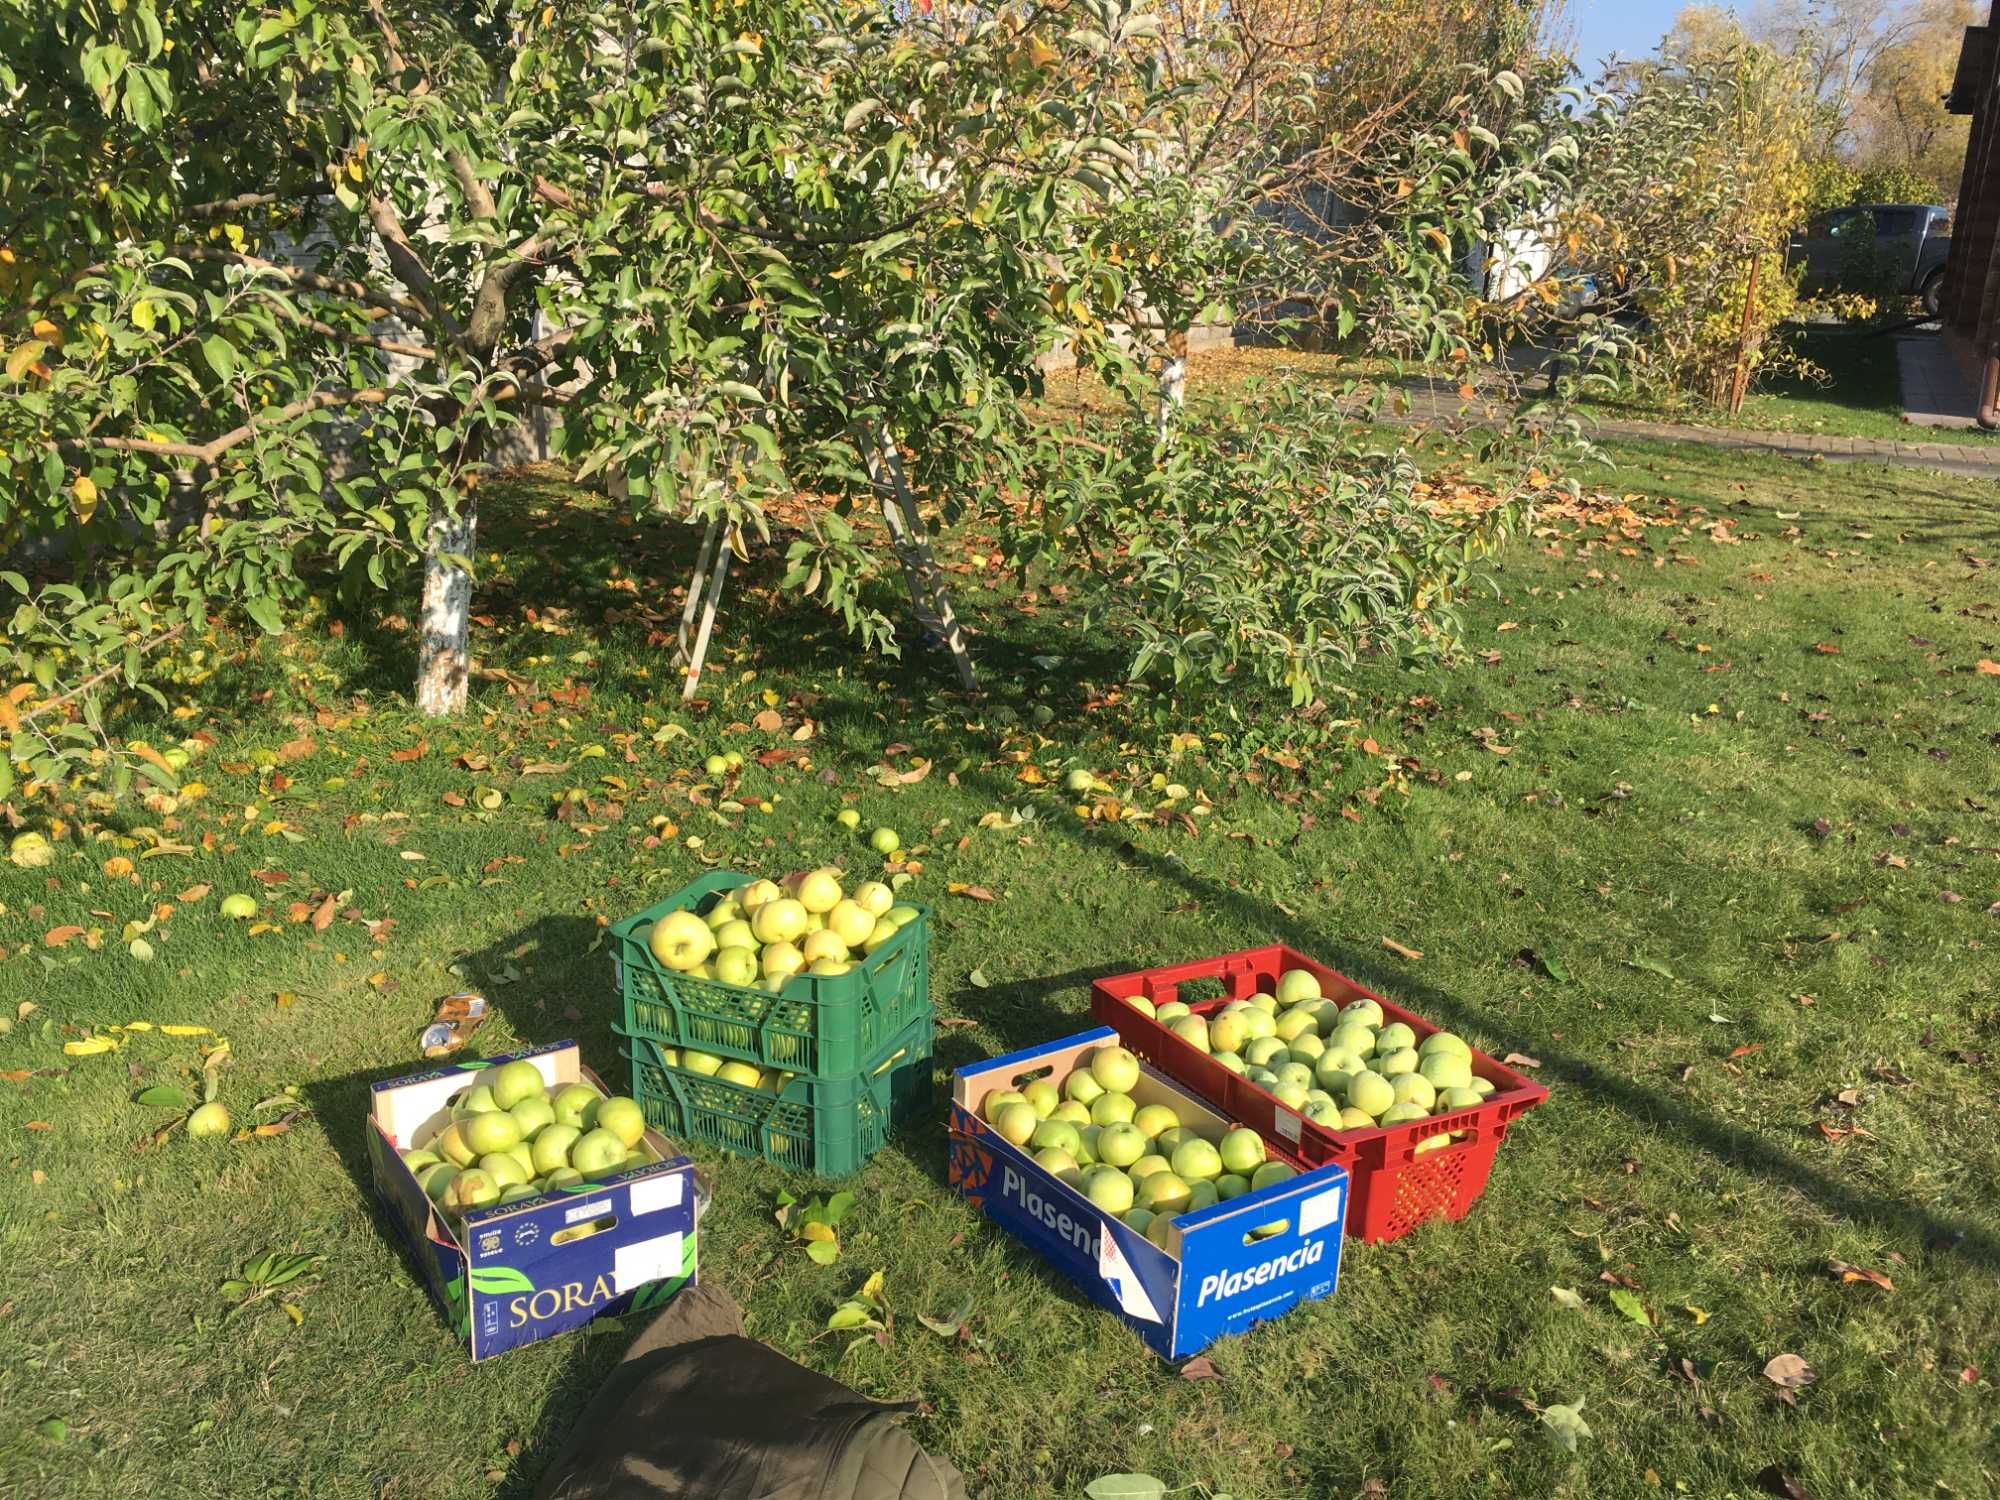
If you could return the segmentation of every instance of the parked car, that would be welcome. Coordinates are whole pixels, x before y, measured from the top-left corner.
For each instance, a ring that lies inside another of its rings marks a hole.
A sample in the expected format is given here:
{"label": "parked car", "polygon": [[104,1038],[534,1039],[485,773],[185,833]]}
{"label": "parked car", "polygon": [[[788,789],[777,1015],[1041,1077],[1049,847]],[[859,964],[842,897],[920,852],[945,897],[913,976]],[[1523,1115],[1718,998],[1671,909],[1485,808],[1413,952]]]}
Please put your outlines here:
{"label": "parked car", "polygon": [[1805,267],[1800,289],[1809,295],[1831,292],[1883,293],[1920,296],[1927,314],[1935,316],[1939,311],[1952,227],[1950,210],[1935,204],[1872,204],[1840,208],[1815,216],[1804,232],[1791,238],[1789,258]]}

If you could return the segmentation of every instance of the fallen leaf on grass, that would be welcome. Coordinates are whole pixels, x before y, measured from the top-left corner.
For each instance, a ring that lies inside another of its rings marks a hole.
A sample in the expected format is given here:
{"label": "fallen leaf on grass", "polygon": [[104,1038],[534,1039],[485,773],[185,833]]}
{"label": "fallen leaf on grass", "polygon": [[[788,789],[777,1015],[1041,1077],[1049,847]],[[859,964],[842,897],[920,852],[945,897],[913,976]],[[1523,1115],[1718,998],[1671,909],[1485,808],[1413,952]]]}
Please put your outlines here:
{"label": "fallen leaf on grass", "polygon": [[973,988],[984,989],[989,987],[989,981],[981,969],[975,968],[968,973],[967,981]]}
{"label": "fallen leaf on grass", "polygon": [[1644,1304],[1641,1298],[1634,1292],[1614,1287],[1609,1295],[1614,1306],[1629,1320],[1649,1328],[1655,1327],[1655,1316]]}
{"label": "fallen leaf on grass", "polygon": [[1567,1453],[1576,1453],[1578,1440],[1593,1438],[1593,1433],[1580,1415],[1584,1402],[1581,1398],[1572,1405],[1554,1405],[1543,1408],[1539,1414],[1539,1419],[1548,1429],[1552,1437]]}
{"label": "fallen leaf on grass", "polygon": [[1117,1473],[1102,1476],[1084,1487],[1084,1494],[1091,1500],[1161,1500],[1167,1493],[1165,1483],[1152,1475],[1131,1473]]}
{"label": "fallen leaf on grass", "polygon": [[1505,1065],[1530,1069],[1538,1069],[1542,1065],[1540,1059],[1516,1052],[1510,1052],[1502,1060]]}
{"label": "fallen leaf on grass", "polygon": [[1412,961],[1421,960],[1424,955],[1422,951],[1410,948],[1384,935],[1381,939],[1382,945],[1385,949],[1402,958]]}
{"label": "fallen leaf on grass", "polygon": [[1843,1284],[1861,1282],[1871,1284],[1885,1291],[1894,1291],[1893,1283],[1887,1275],[1831,1258],[1827,1265],[1828,1273]]}
{"label": "fallen leaf on grass", "polygon": [[1663,962],[1643,956],[1636,956],[1625,960],[1627,966],[1655,974],[1666,979],[1673,980],[1677,977]]}
{"label": "fallen leaf on grass", "polygon": [[1795,1405],[1795,1391],[1813,1383],[1817,1378],[1816,1372],[1800,1357],[1792,1353],[1783,1353],[1772,1358],[1763,1369],[1763,1373],[1778,1389],[1780,1398]]}
{"label": "fallen leaf on grass", "polygon": [[189,887],[179,892],[176,899],[183,904],[196,902],[205,897],[211,891],[211,886],[206,883],[200,883]]}
{"label": "fallen leaf on grass", "polygon": [[1190,1381],[1221,1380],[1222,1373],[1207,1356],[1197,1356],[1182,1365],[1179,1372],[1182,1379]]}
{"label": "fallen leaf on grass", "polygon": [[1780,1497],[1784,1500],[1813,1500],[1797,1479],[1776,1464],[1766,1466],[1758,1475],[1758,1483],[1768,1493]]}
{"label": "fallen leaf on grass", "polygon": [[1731,1051],[1729,1055],[1731,1059],[1738,1058],[1749,1055],[1761,1050],[1763,1043],[1751,1043],[1738,1046]]}
{"label": "fallen leaf on grass", "polygon": [[52,1128],[49,1122],[38,1120],[26,1121],[23,1128],[31,1131],[42,1132],[49,1132]]}
{"label": "fallen leaf on grass", "polygon": [[758,713],[751,722],[754,729],[764,733],[776,733],[783,728],[783,717],[773,709],[767,708]]}
{"label": "fallen leaf on grass", "polygon": [[1586,1306],[1585,1300],[1577,1290],[1561,1287],[1550,1287],[1550,1294],[1559,1306],[1572,1310],[1580,1310]]}
{"label": "fallen leaf on grass", "polygon": [[332,923],[337,909],[336,897],[329,893],[313,912],[310,919],[310,924],[314,932],[323,934]]}
{"label": "fallen leaf on grass", "polygon": [[1990,659],[1979,659],[1976,664],[1975,670],[1979,675],[2000,676],[2000,663]]}
{"label": "fallen leaf on grass", "polygon": [[965,897],[976,901],[989,902],[997,899],[994,893],[982,886],[952,882],[947,885],[948,893]]}
{"label": "fallen leaf on grass", "polygon": [[428,753],[429,747],[427,740],[420,740],[417,745],[401,750],[391,752],[390,759],[396,762],[407,763],[416,761]]}
{"label": "fallen leaf on grass", "polygon": [[1683,1304],[1683,1311],[1687,1313],[1696,1326],[1704,1325],[1709,1319],[1710,1315],[1706,1310],[1691,1304]]}
{"label": "fallen leaf on grass", "polygon": [[53,948],[60,948],[85,932],[84,927],[73,925],[65,925],[49,929],[43,936],[44,945]]}

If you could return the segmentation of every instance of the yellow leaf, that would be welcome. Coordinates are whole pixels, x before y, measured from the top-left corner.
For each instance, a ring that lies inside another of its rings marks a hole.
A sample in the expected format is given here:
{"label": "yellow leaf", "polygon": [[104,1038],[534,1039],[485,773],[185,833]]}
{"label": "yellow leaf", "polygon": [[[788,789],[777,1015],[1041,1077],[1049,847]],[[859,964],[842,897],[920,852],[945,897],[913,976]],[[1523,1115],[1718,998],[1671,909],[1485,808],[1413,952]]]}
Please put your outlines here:
{"label": "yellow leaf", "polygon": [[134,1032],[149,1032],[155,1029],[153,1023],[143,1020],[135,1020],[125,1024],[124,1030]]}
{"label": "yellow leaf", "polygon": [[93,480],[87,475],[79,475],[72,485],[74,509],[79,521],[88,523],[97,507],[99,495]]}
{"label": "yellow leaf", "polygon": [[66,1043],[64,1047],[65,1055],[81,1057],[100,1054],[116,1050],[120,1044],[115,1040],[107,1037],[95,1037],[84,1040]]}
{"label": "yellow leaf", "polygon": [[877,1269],[865,1282],[859,1294],[861,1299],[880,1302],[885,1282],[884,1273]]}
{"label": "yellow leaf", "polygon": [[1693,1320],[1697,1326],[1704,1324],[1708,1321],[1710,1316],[1705,1310],[1693,1305],[1684,1305],[1684,1310]]}
{"label": "yellow leaf", "polygon": [[821,1222],[813,1221],[805,1224],[800,1231],[801,1238],[812,1241],[835,1242],[837,1238],[834,1227]]}
{"label": "yellow leaf", "polygon": [[303,1317],[301,1309],[292,1303],[282,1303],[283,1310],[295,1326],[302,1325]]}
{"label": "yellow leaf", "polygon": [[184,1037],[206,1035],[212,1034],[209,1028],[204,1026],[181,1024],[169,1024],[160,1027],[161,1032],[166,1035]]}

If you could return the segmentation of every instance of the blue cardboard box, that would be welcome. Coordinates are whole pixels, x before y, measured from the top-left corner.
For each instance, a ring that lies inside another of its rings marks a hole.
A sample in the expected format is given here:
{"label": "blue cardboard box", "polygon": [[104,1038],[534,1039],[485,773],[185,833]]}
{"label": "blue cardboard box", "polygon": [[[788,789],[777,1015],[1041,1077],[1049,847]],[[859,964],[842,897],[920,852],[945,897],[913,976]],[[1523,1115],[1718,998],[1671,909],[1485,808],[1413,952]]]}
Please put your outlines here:
{"label": "blue cardboard box", "polygon": [[691,1161],[664,1137],[649,1129],[644,1139],[661,1160],[550,1194],[469,1213],[457,1230],[438,1213],[398,1154],[443,1126],[451,1099],[481,1082],[481,1072],[520,1057],[534,1062],[551,1088],[582,1081],[609,1093],[569,1041],[501,1057],[478,1060],[373,1085],[367,1139],[375,1188],[389,1216],[402,1233],[448,1319],[477,1362],[580,1326],[596,1318],[655,1308],[696,1279],[697,1222],[706,1194]]}
{"label": "blue cardboard box", "polygon": [[[987,1095],[1044,1075],[1059,1084],[1095,1046],[1119,1043],[1115,1031],[1101,1028],[961,1069],[955,1073],[949,1180],[958,1191],[1078,1284],[1092,1299],[1123,1318],[1158,1353],[1169,1360],[1191,1356],[1216,1340],[1283,1314],[1301,1301],[1330,1296],[1337,1287],[1348,1190],[1346,1169],[1334,1164],[1174,1218],[1165,1250],[1096,1206],[986,1124],[982,1110]],[[1214,1141],[1235,1124],[1143,1064],[1133,1100],[1171,1105],[1185,1127]],[[1282,1222],[1283,1228],[1260,1238],[1250,1232]]]}

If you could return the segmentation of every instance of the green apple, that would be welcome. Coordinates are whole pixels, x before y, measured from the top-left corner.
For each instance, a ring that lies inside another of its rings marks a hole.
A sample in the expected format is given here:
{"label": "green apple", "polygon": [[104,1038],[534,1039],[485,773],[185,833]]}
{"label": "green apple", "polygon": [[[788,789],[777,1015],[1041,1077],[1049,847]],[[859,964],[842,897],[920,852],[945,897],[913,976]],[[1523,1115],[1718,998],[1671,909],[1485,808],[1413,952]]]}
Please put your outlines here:
{"label": "green apple", "polygon": [[1171,1158],[1172,1154],[1186,1140],[1197,1138],[1195,1132],[1182,1125],[1175,1125],[1160,1132],[1153,1140],[1153,1146],[1156,1151]]}
{"label": "green apple", "polygon": [[[763,1071],[754,1064],[737,1060],[727,1060],[720,1064],[713,1077],[720,1081],[751,1089],[760,1088],[763,1078]],[[594,1123],[603,1124],[601,1107]],[[621,1145],[631,1144],[621,1141]]]}
{"label": "green apple", "polygon": [[1386,1126],[1427,1118],[1430,1111],[1412,1103],[1394,1103],[1380,1117],[1378,1124]]}
{"label": "green apple", "polygon": [[1424,1038],[1418,1046],[1419,1054],[1426,1057],[1436,1052],[1452,1052],[1470,1059],[1471,1049],[1462,1038],[1448,1031],[1438,1031]]}
{"label": "green apple", "polygon": [[809,871],[798,879],[798,903],[809,911],[824,916],[841,903],[840,872],[831,868]]}
{"label": "green apple", "polygon": [[1307,1098],[1300,1111],[1306,1120],[1330,1129],[1338,1129],[1342,1108],[1331,1098],[1321,1093]]}
{"label": "green apple", "polygon": [[1496,1086],[1493,1081],[1483,1076],[1474,1075],[1468,1085],[1484,1098],[1495,1092]]}
{"label": "green apple", "polygon": [[1147,1240],[1165,1253],[1172,1254],[1173,1224],[1173,1213],[1158,1213],[1148,1224],[1145,1232]]}
{"label": "green apple", "polygon": [[1031,1136],[1030,1145],[1037,1150],[1054,1148],[1073,1156],[1080,1145],[1080,1135],[1076,1126],[1066,1121],[1048,1119],[1039,1121]]}
{"label": "green apple", "polygon": [[648,947],[654,958],[664,966],[679,971],[692,970],[706,960],[715,947],[714,935],[703,920],[690,911],[676,911],[667,914],[654,922],[648,933]]}
{"label": "green apple", "polygon": [[865,954],[872,954],[892,940],[901,929],[895,924],[883,917],[875,921],[870,932],[860,945],[861,951]]}
{"label": "green apple", "polygon": [[522,1138],[521,1126],[511,1113],[496,1110],[471,1116],[460,1122],[467,1145],[480,1156],[506,1151],[519,1144]]}
{"label": "green apple", "polygon": [[1437,1089],[1476,1088],[1477,1084],[1471,1071],[1469,1059],[1449,1051],[1437,1051],[1421,1058],[1417,1071]]}
{"label": "green apple", "polygon": [[1217,1052],[1211,1054],[1212,1059],[1218,1064],[1233,1073],[1240,1075],[1245,1072],[1245,1065],[1241,1057],[1233,1052]]}
{"label": "green apple", "polygon": [[442,1159],[436,1154],[426,1149],[413,1149],[401,1153],[400,1158],[407,1169],[415,1176],[423,1169],[436,1164]]}
{"label": "green apple", "polygon": [[234,893],[224,897],[219,906],[220,913],[224,918],[232,920],[243,920],[256,916],[257,904],[254,898],[249,895],[241,893]]}
{"label": "green apple", "polygon": [[1106,1091],[1099,1094],[1090,1105],[1091,1120],[1094,1124],[1107,1127],[1122,1124],[1129,1124],[1136,1113],[1136,1106],[1130,1095],[1125,1093]]}
{"label": "green apple", "polygon": [[490,1174],[475,1167],[457,1173],[446,1188],[442,1202],[446,1208],[460,1214],[497,1203],[501,1187]]}
{"label": "green apple", "polygon": [[1170,1027],[1175,1022],[1192,1014],[1191,1007],[1181,1001],[1169,1001],[1156,1006],[1155,1019],[1164,1026]]}
{"label": "green apple", "polygon": [[567,1165],[570,1149],[582,1133],[578,1127],[565,1124],[551,1124],[538,1133],[531,1144],[531,1162],[537,1175],[547,1175]]}
{"label": "green apple", "polygon": [[1257,1132],[1247,1127],[1238,1126],[1231,1129],[1223,1136],[1218,1148],[1221,1170],[1227,1173],[1246,1177],[1267,1160],[1266,1146]]}
{"label": "green apple", "polygon": [[432,1202],[442,1204],[444,1196],[461,1169],[448,1161],[427,1166],[418,1177],[418,1183]]}
{"label": "green apple", "polygon": [[524,1183],[507,1186],[503,1188],[497,1200],[497,1206],[508,1206],[514,1203],[528,1200],[538,1195],[538,1190],[531,1184]]}
{"label": "green apple", "polygon": [[997,1125],[999,1112],[1009,1104],[1027,1104],[1026,1099],[1018,1090],[995,1090],[987,1096],[981,1108],[982,1115],[988,1124]]}
{"label": "green apple", "polygon": [[891,855],[901,848],[900,835],[892,828],[882,826],[874,829],[869,836],[868,841],[870,848],[875,852],[886,857]]}
{"label": "green apple", "polygon": [[1172,1151],[1171,1164],[1174,1174],[1191,1183],[1210,1180],[1220,1175],[1223,1169],[1222,1159],[1216,1146],[1205,1139],[1195,1137],[1183,1141]]}
{"label": "green apple", "polygon": [[231,1118],[226,1107],[219,1102],[211,1101],[196,1107],[188,1116],[185,1127],[189,1136],[198,1139],[209,1139],[227,1135],[231,1125]]}
{"label": "green apple", "polygon": [[1066,1121],[1081,1128],[1092,1123],[1089,1109],[1084,1105],[1074,1100],[1065,1099],[1057,1104],[1048,1117],[1052,1120]]}
{"label": "green apple", "polygon": [[1375,1046],[1378,1054],[1416,1047],[1415,1030],[1405,1023],[1397,1022],[1384,1025],[1378,1029]]}
{"label": "green apple", "polygon": [[1343,1097],[1353,1075],[1353,1070],[1332,1064],[1329,1057],[1324,1056],[1314,1069],[1314,1081],[1316,1086],[1337,1097]]}
{"label": "green apple", "polygon": [[1206,1053],[1211,1049],[1207,1024],[1200,1016],[1191,1014],[1174,1021],[1169,1030],[1200,1052]]}
{"label": "green apple", "polygon": [[603,1129],[592,1129],[581,1136],[573,1145],[570,1152],[570,1165],[587,1178],[595,1178],[618,1169],[626,1153],[625,1145],[614,1132]]}
{"label": "green apple", "polygon": [[841,827],[848,830],[857,829],[861,819],[858,810],[851,807],[843,807],[835,813],[834,821]]}
{"label": "green apple", "polygon": [[1156,1173],[1171,1171],[1171,1165],[1165,1156],[1150,1152],[1136,1160],[1127,1170],[1129,1176],[1137,1183],[1141,1183],[1147,1177]]}
{"label": "green apple", "polygon": [[519,1127],[523,1139],[531,1139],[541,1130],[554,1121],[553,1106],[545,1094],[538,1093],[515,1103],[508,1112]]}
{"label": "green apple", "polygon": [[1428,1111],[1436,1104],[1436,1091],[1433,1085],[1418,1072],[1410,1072],[1391,1077],[1396,1104],[1414,1104]]}
{"label": "green apple", "polygon": [[464,1122],[454,1119],[439,1133],[432,1143],[437,1152],[448,1161],[461,1168],[469,1166],[474,1162],[479,1154],[471,1145],[465,1135]]}
{"label": "green apple", "polygon": [[1381,1028],[1384,1024],[1384,1016],[1380,1004],[1373,999],[1363,998],[1350,1002],[1342,1007],[1340,1013],[1343,1022],[1352,1022],[1364,1025],[1372,1030]]}
{"label": "green apple", "polygon": [[1375,1119],[1364,1111],[1350,1105],[1341,1109],[1339,1129],[1346,1130],[1375,1128]]}
{"label": "green apple", "polygon": [[895,904],[893,893],[890,887],[882,882],[872,880],[864,882],[855,889],[852,898],[863,910],[878,921],[885,918]]}
{"label": "green apple", "polygon": [[1056,1147],[1044,1147],[1035,1151],[1033,1159],[1042,1169],[1072,1185],[1080,1185],[1081,1179],[1079,1166],[1072,1152]]}
{"label": "green apple", "polygon": [[1246,1038],[1252,1041],[1263,1038],[1269,1038],[1275,1036],[1276,1014],[1250,1003],[1243,1013]]}
{"label": "green apple", "polygon": [[1140,1063],[1136,1055],[1122,1046],[1106,1045],[1093,1048],[1088,1060],[1089,1071],[1096,1082],[1108,1092],[1127,1094],[1136,1086],[1140,1076]]}
{"label": "green apple", "polygon": [[775,941],[769,943],[761,950],[760,965],[765,978],[783,980],[806,969],[807,961],[799,948],[790,941]]}
{"label": "green apple", "polygon": [[806,934],[809,914],[804,904],[792,897],[781,897],[763,903],[755,908],[750,918],[753,933],[761,944],[795,943]]}
{"label": "green apple", "polygon": [[1190,1187],[1186,1181],[1170,1169],[1149,1174],[1137,1185],[1136,1197],[1140,1205],[1157,1214],[1172,1215],[1185,1211],[1189,1204]]}
{"label": "green apple", "polygon": [[1269,1067],[1275,1062],[1287,1060],[1289,1056],[1289,1044],[1273,1035],[1254,1038],[1246,1045],[1243,1054],[1246,1064],[1252,1067]]}
{"label": "green apple", "polygon": [[811,977],[833,977],[847,973],[854,967],[848,961],[829,958],[822,958],[811,963],[806,972]]}
{"label": "green apple", "polygon": [[1274,1031],[1275,1036],[1288,1044],[1307,1033],[1318,1034],[1318,1019],[1309,1007],[1296,1007],[1281,1013],[1276,1019]]}
{"label": "green apple", "polygon": [[1239,1053],[1250,1038],[1247,1023],[1244,1018],[1247,1008],[1243,1011],[1233,1012],[1226,1009],[1212,1017],[1208,1025],[1208,1044],[1211,1051]]}
{"label": "green apple", "polygon": [[741,752],[734,750],[724,751],[724,759],[730,770],[740,770],[746,761]]}
{"label": "green apple", "polygon": [[809,967],[827,961],[845,962],[850,951],[847,943],[830,926],[808,934],[800,946],[801,953]]}
{"label": "green apple", "polygon": [[1252,1191],[1258,1191],[1293,1178],[1296,1174],[1295,1168],[1282,1161],[1267,1161],[1252,1173],[1250,1179]]}
{"label": "green apple", "polygon": [[497,1111],[500,1107],[489,1085],[482,1084],[469,1089],[455,1100],[452,1107],[454,1117],[463,1119],[475,1114]]}
{"label": "green apple", "polygon": [[1098,1164],[1097,1143],[1103,1129],[1093,1124],[1079,1125],[1080,1148],[1076,1154],[1079,1164],[1086,1167]]}
{"label": "green apple", "polygon": [[726,775],[730,768],[726,756],[718,753],[709,755],[704,761],[703,768],[706,775],[719,778]]}
{"label": "green apple", "polygon": [[1246,1068],[1246,1077],[1253,1083],[1267,1090],[1274,1088],[1278,1080],[1275,1074],[1270,1069],[1253,1065]]}
{"label": "green apple", "polygon": [[733,898],[741,911],[747,915],[753,914],[761,906],[782,896],[782,890],[776,883],[767,879],[759,879],[745,884],[733,893]]}
{"label": "green apple", "polygon": [[1439,1091],[1433,1109],[1434,1114],[1475,1107],[1483,1101],[1484,1096],[1474,1089],[1466,1086],[1452,1086]]}
{"label": "green apple", "polygon": [[1047,1079],[1037,1079],[1027,1084],[1021,1091],[1025,1099],[1034,1109],[1039,1118],[1047,1119],[1061,1099],[1059,1090]]}
{"label": "green apple", "polygon": [[1309,1090],[1307,1084],[1295,1079],[1282,1079],[1271,1086],[1270,1091],[1279,1101],[1296,1110],[1303,1110]]}
{"label": "green apple", "polygon": [[1347,1104],[1377,1119],[1395,1103],[1393,1084],[1388,1078],[1371,1070],[1364,1070],[1351,1078],[1347,1091]]}
{"label": "green apple", "polygon": [[1288,1052],[1290,1060],[1312,1064],[1326,1051],[1326,1045],[1315,1031],[1308,1030],[1296,1037],[1289,1046]]}
{"label": "green apple", "polygon": [[1189,1186],[1190,1196],[1186,1211],[1194,1211],[1211,1206],[1219,1200],[1220,1195],[1215,1179],[1190,1181]]}
{"label": "green apple", "polygon": [[1062,1089],[1065,1098],[1081,1104],[1087,1108],[1107,1091],[1087,1069],[1075,1069],[1065,1078]]}
{"label": "green apple", "polygon": [[1155,1216],[1150,1211],[1134,1206],[1121,1216],[1121,1223],[1144,1236]]}
{"label": "green apple", "polygon": [[877,918],[852,898],[842,898],[827,913],[828,930],[832,932],[850,949],[859,946],[873,931]]}
{"label": "green apple", "polygon": [[743,910],[733,895],[725,895],[702,913],[703,922],[717,935],[717,945],[722,947],[721,931],[731,923],[743,919]]}
{"label": "green apple", "polygon": [[1281,1007],[1291,1007],[1303,1001],[1319,999],[1324,992],[1316,975],[1302,968],[1285,971],[1278,979],[1274,996]]}
{"label": "green apple", "polygon": [[641,1107],[634,1099],[626,1096],[609,1096],[598,1106],[594,1122],[597,1127],[612,1131],[628,1150],[637,1146],[644,1134],[646,1123]]}
{"label": "green apple", "polygon": [[544,1178],[542,1185],[545,1191],[556,1192],[582,1184],[584,1179],[581,1173],[570,1167],[564,1166],[549,1171]]}
{"label": "green apple", "polygon": [[1114,1215],[1124,1214],[1134,1206],[1135,1192],[1132,1180],[1122,1171],[1109,1165],[1101,1165],[1089,1171],[1084,1178],[1084,1193],[1096,1207]]}
{"label": "green apple", "polygon": [[1215,1188],[1219,1199],[1225,1201],[1244,1195],[1251,1190],[1248,1178],[1242,1174],[1226,1173],[1215,1179]]}
{"label": "green apple", "polygon": [[714,929],[714,940],[717,951],[735,948],[756,949],[759,945],[750,921],[739,915]]}
{"label": "green apple", "polygon": [[1156,1008],[1150,1000],[1142,996],[1135,995],[1126,997],[1124,1003],[1146,1017],[1151,1018],[1157,1018]]}
{"label": "green apple", "polygon": [[[563,1087],[551,1100],[556,1122],[585,1129],[590,1126],[599,1097],[597,1091],[587,1084],[575,1083]],[[699,1072],[692,1059],[701,1055],[683,1050],[682,1055],[682,1066]]]}
{"label": "green apple", "polygon": [[1156,1140],[1162,1132],[1178,1127],[1180,1123],[1179,1117],[1171,1107],[1159,1104],[1150,1104],[1140,1107],[1134,1114],[1132,1123],[1151,1140]]}
{"label": "green apple", "polygon": [[1073,796],[1081,796],[1089,793],[1096,787],[1096,778],[1090,770],[1083,768],[1073,768],[1066,773],[1063,785],[1065,792]]}
{"label": "green apple", "polygon": [[1145,1134],[1130,1123],[1113,1123],[1103,1126],[1096,1142],[1096,1154],[1105,1165],[1123,1169],[1129,1168],[1148,1154],[1150,1143]]}
{"label": "green apple", "polygon": [[1279,1086],[1294,1085],[1303,1093],[1314,1087],[1313,1070],[1309,1064],[1293,1061],[1287,1061],[1278,1065],[1272,1070],[1277,1078]]}
{"label": "green apple", "polygon": [[914,922],[922,915],[916,907],[905,904],[899,904],[892,907],[884,916],[900,928]]}
{"label": "green apple", "polygon": [[532,1180],[534,1173],[524,1170],[514,1155],[505,1152],[496,1152],[481,1156],[476,1169],[485,1172],[500,1188],[527,1183]]}
{"label": "green apple", "polygon": [[759,977],[759,954],[754,948],[746,946],[730,946],[719,949],[712,963],[714,977],[720,982],[741,987],[753,985]]}
{"label": "green apple", "polygon": [[1027,1143],[1042,1122],[1032,1107],[1025,1102],[1005,1104],[998,1112],[994,1120],[994,1128],[1013,1145],[1021,1146]]}
{"label": "green apple", "polygon": [[1378,1050],[1373,1069],[1388,1078],[1419,1071],[1420,1058],[1414,1048],[1404,1047],[1393,1050]]}
{"label": "green apple", "polygon": [[1347,1052],[1358,1058],[1365,1058],[1373,1054],[1376,1046],[1376,1035],[1371,1029],[1357,1021],[1347,1020],[1337,1027],[1327,1039],[1330,1048]]}
{"label": "green apple", "polygon": [[1275,995],[1267,992],[1260,992],[1250,996],[1247,1003],[1253,1008],[1257,1009],[1274,1018],[1278,1012],[1279,1006]]}

